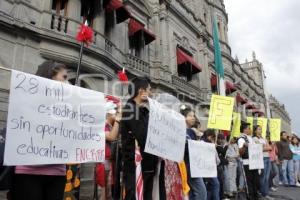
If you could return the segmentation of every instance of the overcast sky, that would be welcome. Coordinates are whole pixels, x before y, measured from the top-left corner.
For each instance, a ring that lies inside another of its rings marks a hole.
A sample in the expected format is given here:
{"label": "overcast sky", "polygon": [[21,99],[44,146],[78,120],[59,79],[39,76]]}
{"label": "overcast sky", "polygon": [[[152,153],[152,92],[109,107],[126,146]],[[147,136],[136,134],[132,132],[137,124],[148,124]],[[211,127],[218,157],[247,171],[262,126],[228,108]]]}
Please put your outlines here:
{"label": "overcast sky", "polygon": [[232,48],[232,56],[238,55],[240,62],[252,59],[252,51],[256,51],[256,58],[263,63],[267,78],[267,83],[268,92],[273,94],[278,100],[285,104],[292,120],[292,127],[295,132],[300,133],[300,44],[300,0],[225,0],[226,9],[229,16],[229,41]]}

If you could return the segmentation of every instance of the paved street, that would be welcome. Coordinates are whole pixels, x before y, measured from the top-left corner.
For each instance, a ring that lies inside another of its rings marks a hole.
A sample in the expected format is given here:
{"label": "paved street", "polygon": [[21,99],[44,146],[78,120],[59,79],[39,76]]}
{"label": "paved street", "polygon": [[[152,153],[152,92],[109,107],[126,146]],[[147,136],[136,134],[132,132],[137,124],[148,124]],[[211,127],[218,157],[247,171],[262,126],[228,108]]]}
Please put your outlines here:
{"label": "paved street", "polygon": [[278,191],[276,192],[274,192],[270,195],[276,199],[281,200],[300,200],[300,188],[292,188],[280,187]]}

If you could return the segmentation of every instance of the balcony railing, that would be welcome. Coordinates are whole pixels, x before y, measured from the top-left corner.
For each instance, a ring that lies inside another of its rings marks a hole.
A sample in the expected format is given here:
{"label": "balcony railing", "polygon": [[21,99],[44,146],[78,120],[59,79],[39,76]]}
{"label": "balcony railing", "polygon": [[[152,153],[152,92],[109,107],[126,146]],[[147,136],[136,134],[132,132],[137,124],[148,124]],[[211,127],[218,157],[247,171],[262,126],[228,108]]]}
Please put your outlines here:
{"label": "balcony railing", "polygon": [[190,83],[183,79],[175,75],[173,75],[172,78],[172,83],[175,87],[179,88],[187,93],[189,93],[191,95],[196,95],[194,96],[199,97],[199,93],[200,89],[196,86],[191,83]]}
{"label": "balcony railing", "polygon": [[142,60],[141,59],[130,54],[128,54],[127,57],[127,63],[129,68],[136,70],[145,74],[149,74],[150,72],[150,64]]}
{"label": "balcony railing", "polygon": [[62,32],[67,33],[68,23],[68,19],[65,18],[59,15],[53,14],[52,13],[51,22],[51,26],[50,28],[59,32]]}
{"label": "balcony railing", "polygon": [[105,40],[105,50],[110,53],[112,53],[113,45],[113,44],[110,40],[106,39]]}

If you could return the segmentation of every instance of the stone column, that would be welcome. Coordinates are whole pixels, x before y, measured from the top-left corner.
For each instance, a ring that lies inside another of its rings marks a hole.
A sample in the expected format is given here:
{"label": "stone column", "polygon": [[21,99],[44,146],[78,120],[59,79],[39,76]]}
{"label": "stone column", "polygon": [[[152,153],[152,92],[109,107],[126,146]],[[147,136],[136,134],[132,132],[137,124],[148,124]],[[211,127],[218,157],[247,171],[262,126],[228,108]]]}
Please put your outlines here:
{"label": "stone column", "polygon": [[75,21],[80,21],[81,5],[81,4],[80,0],[69,0],[67,6],[67,17],[70,19],[77,20]]}
{"label": "stone column", "polygon": [[97,13],[96,17],[94,18],[93,25],[94,30],[104,35],[105,27],[105,10],[102,10],[101,13]]}
{"label": "stone column", "polygon": [[81,4],[80,0],[69,0],[67,6],[67,18],[69,19],[68,23],[67,32],[68,34],[75,37],[76,34],[78,30],[79,26],[78,22],[80,22],[81,24],[80,17],[81,8]]}
{"label": "stone column", "polygon": [[51,6],[52,3],[52,0],[44,0],[43,3],[43,10],[47,11],[51,11],[52,4]]}

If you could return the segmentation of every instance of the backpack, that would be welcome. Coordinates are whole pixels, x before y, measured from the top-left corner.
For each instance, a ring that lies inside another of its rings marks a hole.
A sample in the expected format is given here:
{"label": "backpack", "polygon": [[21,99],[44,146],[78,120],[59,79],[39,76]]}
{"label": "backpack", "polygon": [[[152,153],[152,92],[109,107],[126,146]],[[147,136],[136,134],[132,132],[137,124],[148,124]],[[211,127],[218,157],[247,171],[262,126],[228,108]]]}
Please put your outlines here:
{"label": "backpack", "polygon": [[[249,152],[247,147],[246,150],[244,154],[240,156],[242,157],[241,158],[245,159],[249,159]],[[237,140],[237,144],[240,139],[244,139],[246,143],[249,143],[249,141],[247,137],[247,136],[244,135],[240,136]]]}

